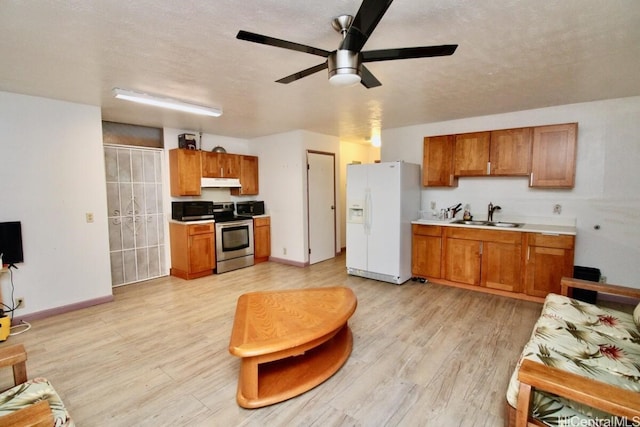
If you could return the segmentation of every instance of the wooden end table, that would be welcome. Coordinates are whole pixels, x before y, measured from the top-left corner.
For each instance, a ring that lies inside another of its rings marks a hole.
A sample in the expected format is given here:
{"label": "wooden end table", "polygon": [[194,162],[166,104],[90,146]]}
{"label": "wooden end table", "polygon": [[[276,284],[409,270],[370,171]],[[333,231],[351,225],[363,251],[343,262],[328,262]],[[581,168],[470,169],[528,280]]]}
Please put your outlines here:
{"label": "wooden end table", "polygon": [[346,361],[351,353],[353,338],[347,322],[356,309],[357,300],[352,290],[343,286],[248,293],[241,295],[238,299],[229,349],[230,353],[241,358],[237,397],[238,404],[245,408],[257,408],[280,402],[303,393],[320,384],[334,374]]}

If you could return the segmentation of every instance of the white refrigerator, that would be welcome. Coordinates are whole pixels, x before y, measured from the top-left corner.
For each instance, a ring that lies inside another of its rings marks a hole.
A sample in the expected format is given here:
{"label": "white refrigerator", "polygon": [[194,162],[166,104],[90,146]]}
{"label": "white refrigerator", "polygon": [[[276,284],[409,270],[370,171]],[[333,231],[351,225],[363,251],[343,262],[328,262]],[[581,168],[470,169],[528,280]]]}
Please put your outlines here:
{"label": "white refrigerator", "polygon": [[397,284],[401,284],[411,278],[411,222],[419,217],[420,203],[420,165],[397,161],[369,164],[347,164],[346,215],[346,264],[348,274]]}

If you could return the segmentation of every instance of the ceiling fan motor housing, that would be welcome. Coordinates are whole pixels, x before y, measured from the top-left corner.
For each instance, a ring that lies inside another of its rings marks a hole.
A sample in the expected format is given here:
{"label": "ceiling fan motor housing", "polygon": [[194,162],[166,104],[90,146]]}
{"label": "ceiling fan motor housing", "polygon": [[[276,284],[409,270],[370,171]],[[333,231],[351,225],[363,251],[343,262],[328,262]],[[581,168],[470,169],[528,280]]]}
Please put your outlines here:
{"label": "ceiling fan motor housing", "polygon": [[[361,53],[347,50],[338,50],[331,53],[328,57],[328,65],[329,79],[331,83],[342,85],[355,84],[360,82],[362,58]],[[336,83],[337,79],[341,83]]]}

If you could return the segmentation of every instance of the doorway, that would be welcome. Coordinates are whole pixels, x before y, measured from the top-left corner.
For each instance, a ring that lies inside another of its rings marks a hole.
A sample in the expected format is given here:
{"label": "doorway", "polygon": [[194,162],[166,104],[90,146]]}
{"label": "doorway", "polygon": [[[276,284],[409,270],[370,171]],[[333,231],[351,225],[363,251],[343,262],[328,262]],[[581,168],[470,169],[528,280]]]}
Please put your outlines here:
{"label": "doorway", "polygon": [[336,228],[335,183],[335,154],[308,150],[307,157],[308,232],[309,250],[309,263],[314,264],[335,257],[336,253]]}
{"label": "doorway", "polygon": [[108,222],[112,286],[118,286],[167,275],[165,257],[165,233],[163,217],[162,178],[163,150],[159,149],[104,145],[107,194]]}

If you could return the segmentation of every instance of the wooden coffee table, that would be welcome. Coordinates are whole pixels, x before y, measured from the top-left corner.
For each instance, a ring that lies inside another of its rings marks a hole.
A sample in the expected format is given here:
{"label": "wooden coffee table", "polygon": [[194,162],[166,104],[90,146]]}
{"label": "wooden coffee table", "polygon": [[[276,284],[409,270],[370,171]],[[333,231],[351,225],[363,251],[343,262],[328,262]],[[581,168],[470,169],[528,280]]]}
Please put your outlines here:
{"label": "wooden coffee table", "polygon": [[238,404],[245,408],[257,408],[280,402],[303,393],[320,384],[334,374],[347,360],[351,352],[353,339],[347,322],[356,309],[357,300],[351,289],[343,287],[329,287],[247,293],[242,295],[238,299],[229,349],[230,353],[241,358],[237,397]]}

